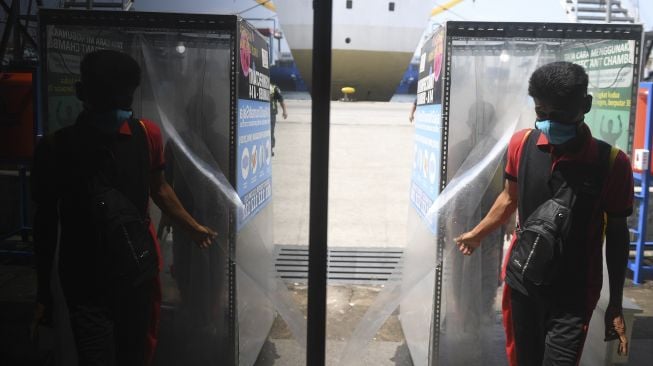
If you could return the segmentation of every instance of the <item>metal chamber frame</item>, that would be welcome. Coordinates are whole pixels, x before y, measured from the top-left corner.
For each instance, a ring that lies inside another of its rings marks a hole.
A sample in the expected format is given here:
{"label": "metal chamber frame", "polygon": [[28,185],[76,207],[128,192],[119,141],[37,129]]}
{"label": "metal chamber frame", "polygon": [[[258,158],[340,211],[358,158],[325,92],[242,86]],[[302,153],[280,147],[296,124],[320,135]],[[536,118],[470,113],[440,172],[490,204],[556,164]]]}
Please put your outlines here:
{"label": "metal chamber frame", "polygon": [[[444,32],[444,50],[442,72],[441,99],[432,103],[441,105],[439,182],[435,182],[439,192],[428,213],[412,212],[409,218],[412,238],[406,251],[406,261],[417,261],[418,265],[410,264],[411,268],[419,272],[418,278],[426,282],[418,286],[413,283],[403,283],[413,293],[406,293],[401,304],[402,324],[414,362],[418,365],[481,364],[489,362],[476,337],[483,329],[467,332],[454,329],[483,324],[468,320],[482,317],[483,306],[475,297],[481,297],[482,287],[473,287],[478,295],[470,294],[461,284],[469,284],[469,278],[488,283],[481,273],[485,273],[484,259],[463,258],[451,245],[455,236],[472,228],[487,210],[481,207],[494,178],[501,172],[501,154],[495,154],[494,146],[502,144],[504,149],[511,134],[519,128],[531,127],[534,119],[533,108],[528,105],[526,88],[530,74],[536,67],[546,63],[565,59],[565,52],[580,44],[583,48],[603,42],[627,42],[631,53],[630,61],[617,72],[617,79],[623,68],[627,86],[622,94],[626,106],[634,105],[639,77],[642,31],[641,25],[540,23],[462,22],[450,21],[439,31]],[[483,118],[476,114],[474,118],[491,120],[492,126],[482,127],[483,133],[479,134],[478,127],[469,126],[473,107],[475,113],[487,113]],[[424,292],[432,294],[432,308],[432,314],[420,313],[413,304],[424,300]],[[479,111],[478,104],[471,101],[491,98],[491,113]],[[625,124],[630,131],[634,125],[634,109],[625,108]],[[471,148],[461,150],[460,145],[471,134],[479,136]],[[632,134],[620,143],[623,150],[630,151]],[[429,329],[410,319],[431,318]],[[528,62],[528,67],[518,76],[510,68],[523,67]],[[451,312],[452,303],[465,308],[462,312]],[[428,332],[430,346],[418,344]],[[429,232],[429,219],[437,222],[436,229]],[[510,56],[502,66],[499,58],[503,53]],[[420,258],[433,259],[432,263],[419,263]],[[600,138],[599,129],[592,126],[593,134]],[[418,102],[418,112],[428,108]],[[523,58],[521,65],[512,62],[516,58]],[[424,49],[422,53],[432,58],[429,50]],[[594,109],[600,108],[595,95]],[[588,71],[592,85],[592,68]],[[502,94],[514,98],[510,102]],[[488,74],[495,74],[496,83]],[[500,83],[511,84],[508,89]],[[493,153],[497,158],[487,160]]]}
{"label": "metal chamber frame", "polygon": [[[326,265],[326,220],[328,193],[329,120],[331,36],[331,18],[317,14],[331,14],[331,1],[315,3],[313,87],[311,197],[311,215],[309,261],[309,290],[307,362],[311,366],[324,364],[325,355]],[[456,53],[455,41],[477,41],[500,40],[504,42],[522,42],[526,44],[549,40],[627,40],[635,42],[635,64],[639,63],[641,40],[641,26],[628,25],[456,22],[448,22],[445,27],[444,40],[445,44],[441,98],[441,161],[438,191],[443,194],[455,182],[457,167],[449,166],[450,141],[456,127],[453,123],[452,114],[456,101],[452,92],[454,85],[452,63]],[[230,114],[223,135],[229,140],[228,161],[224,170],[230,183],[235,186],[237,152],[235,146],[235,130],[237,122],[238,74],[239,61],[237,57],[239,18],[229,16],[123,12],[71,11],[47,10],[40,13],[41,45],[47,45],[47,25],[65,26],[116,28],[134,30],[143,29],[149,32],[201,33],[222,32],[230,36],[229,107]],[[442,234],[425,237],[424,244],[436,247],[435,260],[421,278],[434,274],[428,291],[433,294],[433,305],[430,309],[428,329],[430,333],[427,364],[433,365],[440,364],[443,284],[446,279],[444,273],[447,223],[438,218],[437,226]],[[238,314],[236,272],[236,254],[239,237],[254,237],[265,232],[271,218],[270,206],[255,219],[265,222],[253,223],[257,228],[250,232],[236,232],[237,209],[230,205],[227,225],[229,233],[225,248],[228,252],[229,334],[231,355],[228,364],[238,364]],[[42,75],[41,90],[45,100],[47,99],[48,55],[47,46],[41,48]],[[47,128],[48,102],[43,104],[42,115]],[[633,81],[639,78],[639,67],[633,67]],[[480,51],[489,54],[497,52],[492,46]],[[474,52],[479,52],[480,47],[476,45],[469,48]],[[523,46],[523,52],[529,52],[529,46]],[[633,82],[633,99],[637,85]],[[271,309],[267,303],[264,308]]]}

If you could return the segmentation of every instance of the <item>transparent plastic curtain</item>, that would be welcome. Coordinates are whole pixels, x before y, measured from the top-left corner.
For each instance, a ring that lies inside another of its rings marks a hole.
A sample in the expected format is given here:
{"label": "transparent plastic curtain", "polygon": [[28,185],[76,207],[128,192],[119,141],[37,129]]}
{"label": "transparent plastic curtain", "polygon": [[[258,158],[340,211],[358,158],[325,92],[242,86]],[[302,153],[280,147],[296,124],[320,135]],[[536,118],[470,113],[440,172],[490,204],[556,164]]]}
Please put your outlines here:
{"label": "transparent plastic curtain", "polygon": [[[499,266],[503,241],[499,232],[487,238],[491,243],[478,250],[473,256],[464,258],[454,245],[454,238],[473,227],[487,211],[502,187],[502,162],[509,139],[517,128],[530,126],[534,120],[533,108],[527,93],[528,76],[545,60],[549,47],[546,43],[530,42],[526,52],[512,42],[503,40],[483,41],[462,41],[453,41],[451,64],[445,66],[451,69],[450,112],[448,127],[448,149],[442,156],[447,165],[447,185],[429,209],[427,217],[439,223],[436,234],[432,233],[413,209],[409,209],[408,241],[401,273],[394,273],[394,281],[389,281],[358,325],[341,358],[341,365],[356,365],[361,363],[357,355],[373,337],[388,317],[398,306],[403,330],[414,365],[485,365],[484,358],[496,343],[490,345],[496,323],[494,316],[494,301],[499,281]],[[438,305],[434,302],[436,291],[441,292],[440,324],[434,324],[434,315]],[[435,287],[436,268],[440,263],[443,268],[443,282],[441,290]],[[436,359],[437,349],[432,349],[431,341],[438,336],[440,357]]]}
{"label": "transparent plastic curtain", "polygon": [[[152,97],[153,118],[160,122],[167,138],[166,145],[174,159],[172,179],[176,189],[181,186],[184,200],[190,202],[191,212],[199,221],[216,229],[219,234],[216,247],[201,251],[179,230],[173,230],[173,256],[185,262],[181,267],[172,261],[177,284],[188,285],[189,303],[184,304],[184,291],[180,287],[181,305],[189,318],[188,329],[201,339],[203,331],[224,331],[229,313],[217,313],[218,318],[213,325],[212,315],[229,301],[226,278],[229,258],[236,263],[236,292],[239,365],[253,365],[268,334],[276,312],[283,318],[301,347],[305,347],[305,319],[286,287],[274,270],[272,238],[272,208],[271,204],[236,233],[229,233],[228,210],[242,211],[242,202],[227,179],[230,139],[229,119],[230,107],[230,39],[213,35],[190,35],[169,34],[164,37],[143,35],[134,44],[143,59],[144,77]],[[206,349],[218,358],[210,359],[220,364],[220,348]],[[193,337],[185,337],[191,352],[196,345]],[[235,249],[230,247],[229,239],[235,240]],[[179,52],[181,43],[184,47],[183,55]]]}
{"label": "transparent plastic curtain", "polygon": [[505,363],[504,348],[505,341],[495,305],[500,281],[500,268],[503,256],[504,236],[515,228],[511,222],[489,234],[472,256],[465,257],[459,252],[454,242],[455,237],[474,228],[489,211],[504,185],[503,175],[505,150],[512,134],[518,129],[532,126],[535,117],[532,103],[527,95],[528,79],[533,71],[556,52],[545,44],[514,41],[488,40],[484,41],[454,41],[452,46],[450,106],[447,162],[447,186],[441,195],[442,207],[432,207],[431,212],[437,216],[442,230],[437,236],[442,250],[442,275],[440,313],[440,323],[435,325],[431,332],[438,332],[439,343],[437,353],[432,353],[433,365],[476,365]]}
{"label": "transparent plastic curtain", "polygon": [[[143,68],[143,82],[139,92],[136,114],[160,123],[166,139],[164,146],[166,165],[166,177],[187,210],[198,222],[211,227],[219,233],[215,244],[206,250],[198,248],[185,231],[173,224],[169,235],[160,228],[165,265],[162,272],[163,297],[166,305],[176,309],[168,319],[163,319],[162,330],[175,345],[172,358],[190,364],[210,364],[234,352],[229,348],[231,336],[229,305],[229,210],[240,204],[223,173],[229,171],[229,114],[230,100],[229,96],[230,74],[229,60],[230,50],[229,38],[164,33],[135,36],[132,53],[140,62]],[[172,347],[167,347],[166,352],[172,351]]]}
{"label": "transparent plastic curtain", "polygon": [[[233,140],[231,121],[231,73],[233,33],[168,30],[149,31],[145,28],[95,27],[51,25],[47,28],[48,84],[56,86],[48,89],[49,131],[72,124],[79,105],[73,93],[72,82],[79,79],[79,64],[84,54],[99,48],[109,48],[129,53],[138,61],[142,69],[141,86],[136,90],[133,106],[135,117],[153,120],[163,131],[166,162],[166,175],[186,209],[199,222],[216,230],[219,235],[211,248],[199,249],[182,229],[173,226],[171,233],[160,230],[164,265],[162,271],[164,309],[176,309],[162,314],[160,340],[167,328],[172,343],[159,343],[157,361],[158,365],[181,364],[193,365],[230,364],[232,355],[242,365],[253,365],[277,313],[283,318],[301,347],[305,347],[305,318],[274,270],[272,242],[272,203],[235,233],[235,217],[243,210],[243,203],[228,179],[228,173],[235,164],[230,156]],[[158,211],[153,205],[150,212],[157,225]],[[61,336],[72,344],[70,333]],[[236,265],[230,273],[230,261]]]}

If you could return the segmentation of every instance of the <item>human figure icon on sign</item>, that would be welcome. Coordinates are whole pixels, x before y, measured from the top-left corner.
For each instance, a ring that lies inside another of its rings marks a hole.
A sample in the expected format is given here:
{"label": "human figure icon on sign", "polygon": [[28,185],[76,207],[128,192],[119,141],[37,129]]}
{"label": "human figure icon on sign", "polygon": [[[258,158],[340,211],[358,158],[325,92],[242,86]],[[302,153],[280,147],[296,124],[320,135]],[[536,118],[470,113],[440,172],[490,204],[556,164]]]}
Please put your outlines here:
{"label": "human figure icon on sign", "polygon": [[253,174],[255,174],[257,170],[258,166],[258,154],[256,145],[252,146],[250,162],[252,173]]}
{"label": "human figure icon on sign", "polygon": [[613,125],[614,123],[612,118],[609,118],[607,122],[607,130],[604,130],[604,125],[605,115],[603,115],[601,119],[600,132],[603,140],[614,146],[619,138],[623,132],[623,124],[621,120],[620,115],[617,115],[617,117],[619,124],[618,130],[616,131],[613,130]]}
{"label": "human figure icon on sign", "polygon": [[245,147],[242,154],[241,159],[241,172],[243,179],[247,179],[248,175],[249,175],[250,157],[249,151],[247,147]]}

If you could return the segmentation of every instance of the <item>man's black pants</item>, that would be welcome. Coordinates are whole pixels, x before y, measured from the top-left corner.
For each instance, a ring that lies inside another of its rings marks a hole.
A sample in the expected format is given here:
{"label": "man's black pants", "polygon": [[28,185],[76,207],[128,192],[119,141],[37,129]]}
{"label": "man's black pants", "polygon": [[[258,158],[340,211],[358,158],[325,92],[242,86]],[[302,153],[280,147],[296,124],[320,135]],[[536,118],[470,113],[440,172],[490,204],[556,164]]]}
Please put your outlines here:
{"label": "man's black pants", "polygon": [[75,339],[80,366],[144,366],[146,361],[146,342],[152,319],[152,307],[154,282],[135,288],[125,285],[113,288],[98,299],[84,301],[68,300],[71,323]]}
{"label": "man's black pants", "polygon": [[581,296],[572,298],[565,296],[548,295],[538,296],[527,296],[514,289],[509,289],[510,295],[510,309],[517,361],[519,366],[573,366],[578,364],[582,351],[591,314]]}
{"label": "man's black pants", "polygon": [[276,113],[271,113],[271,145],[273,149],[275,146],[275,133],[276,117]]}

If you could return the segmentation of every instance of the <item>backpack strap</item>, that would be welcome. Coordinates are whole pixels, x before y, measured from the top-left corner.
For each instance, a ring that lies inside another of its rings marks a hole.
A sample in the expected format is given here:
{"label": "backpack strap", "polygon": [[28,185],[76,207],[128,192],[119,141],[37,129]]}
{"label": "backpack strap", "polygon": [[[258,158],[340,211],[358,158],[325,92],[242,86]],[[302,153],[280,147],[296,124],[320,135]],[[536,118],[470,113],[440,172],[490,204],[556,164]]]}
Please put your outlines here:
{"label": "backpack strap", "polygon": [[617,148],[613,146],[611,146],[611,149],[609,158],[608,169],[608,173],[611,172],[614,165],[614,163],[618,154],[620,150]]}
{"label": "backpack strap", "polygon": [[528,138],[533,130],[534,129],[529,129],[524,135],[521,141],[520,145],[522,149],[525,142]]}
{"label": "backpack strap", "polygon": [[614,162],[619,151],[620,150],[599,139],[595,139],[597,144],[598,152],[598,164],[601,169],[602,176],[602,180],[605,179],[612,169]]}
{"label": "backpack strap", "polygon": [[[527,156],[526,153],[529,147],[530,139],[531,136],[536,136],[534,137],[538,139],[540,131],[530,128],[523,136],[520,144],[519,163],[517,174],[517,179],[519,194],[520,198],[524,196],[524,186],[522,176],[524,172],[525,161]],[[523,215],[523,208],[521,202],[518,206],[517,211],[518,218],[516,221],[516,227],[519,228],[519,222],[522,218],[526,219]]]}
{"label": "backpack strap", "polygon": [[[138,121],[140,125],[143,129],[145,134],[148,154],[148,160],[150,164],[150,168],[152,164],[152,153],[150,147],[150,138],[148,130],[145,124],[142,120],[139,119]],[[149,168],[148,171],[150,170]]]}

